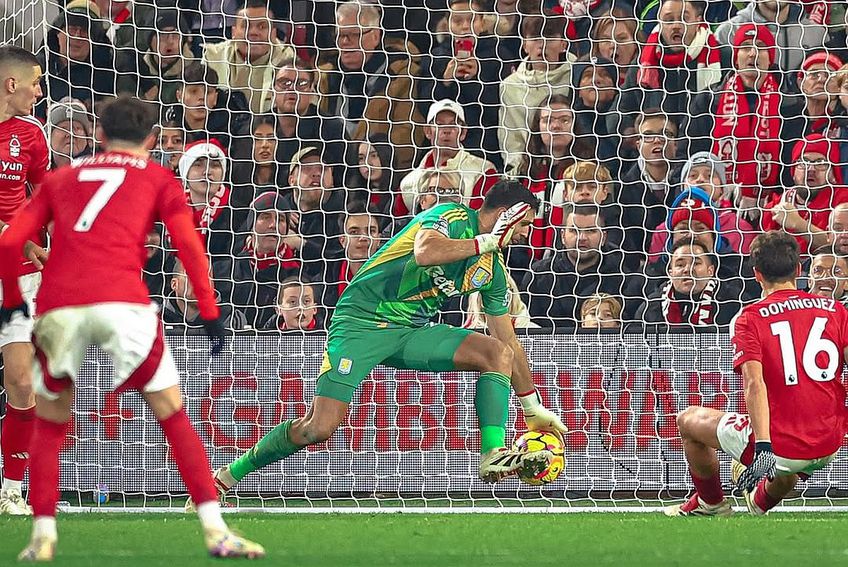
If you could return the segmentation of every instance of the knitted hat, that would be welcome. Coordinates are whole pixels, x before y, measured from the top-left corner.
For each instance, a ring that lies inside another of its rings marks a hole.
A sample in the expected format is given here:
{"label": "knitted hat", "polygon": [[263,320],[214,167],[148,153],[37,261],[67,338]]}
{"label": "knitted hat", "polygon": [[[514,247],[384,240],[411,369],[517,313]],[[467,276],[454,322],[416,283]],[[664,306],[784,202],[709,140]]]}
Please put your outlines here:
{"label": "knitted hat", "polygon": [[187,145],[178,163],[178,170],[181,178],[186,179],[189,170],[196,160],[203,158],[221,160],[224,174],[226,177],[227,164],[226,153],[217,141],[213,139],[209,142],[197,142]]}
{"label": "knitted hat", "polygon": [[[805,153],[819,153],[826,157],[831,164],[839,163],[839,146],[830,139],[825,137],[822,134],[816,133],[807,136],[797,142],[793,148],[792,153],[792,161],[791,172],[794,177],[795,165],[802,157]],[[837,167],[833,167],[835,180],[838,185],[843,185],[843,180],[841,168]]]}
{"label": "knitted hat", "polygon": [[710,231],[716,232],[715,218],[715,214],[707,204],[700,200],[693,197],[682,200],[680,204],[674,211],[671,218],[671,228],[673,228],[682,222],[687,221],[698,221],[708,227]]}
{"label": "knitted hat", "polygon": [[733,42],[732,40],[734,64],[738,56],[738,49],[745,41],[750,40],[756,43],[758,41],[768,49],[769,59],[769,66],[774,65],[776,57],[776,41],[774,36],[767,26],[759,24],[748,23],[739,27],[733,37]]}
{"label": "knitted hat", "polygon": [[719,157],[710,152],[704,151],[693,154],[684,165],[681,171],[681,179],[684,184],[692,168],[703,165],[710,165],[714,174],[718,175],[723,186],[727,184],[726,166]]}

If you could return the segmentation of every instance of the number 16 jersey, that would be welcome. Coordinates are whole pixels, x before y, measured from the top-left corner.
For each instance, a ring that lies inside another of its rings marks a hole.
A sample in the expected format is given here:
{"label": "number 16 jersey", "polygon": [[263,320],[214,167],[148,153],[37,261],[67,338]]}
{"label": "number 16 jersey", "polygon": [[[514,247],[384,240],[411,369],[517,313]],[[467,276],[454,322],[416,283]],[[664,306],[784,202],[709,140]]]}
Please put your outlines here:
{"label": "number 16 jersey", "polygon": [[846,392],[842,381],[843,353],[848,341],[848,312],[838,301],[797,290],[781,290],[771,294],[766,298],[743,308],[731,324],[734,369],[739,371],[746,361],[759,361],[762,365],[770,412],[770,435],[775,454],[787,459],[817,459],[834,453],[842,443],[846,424]]}

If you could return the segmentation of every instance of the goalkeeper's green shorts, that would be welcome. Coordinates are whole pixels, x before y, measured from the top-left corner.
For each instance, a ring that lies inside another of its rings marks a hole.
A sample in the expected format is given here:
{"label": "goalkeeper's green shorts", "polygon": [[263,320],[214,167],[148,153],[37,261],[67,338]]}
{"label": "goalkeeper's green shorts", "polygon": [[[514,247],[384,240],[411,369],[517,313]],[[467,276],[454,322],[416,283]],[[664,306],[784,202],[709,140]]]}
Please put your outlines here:
{"label": "goalkeeper's green shorts", "polygon": [[454,354],[466,337],[474,331],[442,324],[417,328],[366,328],[368,323],[357,323],[349,321],[334,321],[330,328],[325,352],[316,387],[316,395],[330,398],[349,403],[357,387],[378,364],[403,369],[437,372],[454,370]]}

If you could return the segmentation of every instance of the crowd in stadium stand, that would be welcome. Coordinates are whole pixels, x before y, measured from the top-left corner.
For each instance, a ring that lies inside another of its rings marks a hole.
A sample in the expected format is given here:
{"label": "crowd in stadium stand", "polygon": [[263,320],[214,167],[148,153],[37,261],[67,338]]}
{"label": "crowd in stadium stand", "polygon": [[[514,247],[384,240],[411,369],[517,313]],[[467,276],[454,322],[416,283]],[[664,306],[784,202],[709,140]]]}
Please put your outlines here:
{"label": "crowd in stadium stand", "polygon": [[[543,201],[527,242],[507,250],[515,327],[617,328],[648,323],[684,328],[726,326],[744,303],[760,295],[746,256],[755,235],[776,228],[795,234],[806,256],[804,277],[813,291],[845,301],[848,276],[848,77],[845,3],[814,0],[753,0],[746,2],[675,0],[427,0],[394,7],[358,0],[335,3],[213,0],[71,1],[66,3],[39,50],[46,98],[36,109],[47,126],[55,167],[98,151],[97,106],[117,94],[130,93],[160,106],[159,144],[151,156],[171,168],[182,181],[211,258],[214,281],[231,328],[307,330],[324,328],[340,294],[370,255],[420,211],[448,201],[479,207],[487,190],[503,176],[520,179]],[[167,234],[159,227],[150,235],[145,279],[169,326],[198,324],[191,287],[169,248]],[[443,320],[472,327],[486,326],[478,297],[450,302]]]}

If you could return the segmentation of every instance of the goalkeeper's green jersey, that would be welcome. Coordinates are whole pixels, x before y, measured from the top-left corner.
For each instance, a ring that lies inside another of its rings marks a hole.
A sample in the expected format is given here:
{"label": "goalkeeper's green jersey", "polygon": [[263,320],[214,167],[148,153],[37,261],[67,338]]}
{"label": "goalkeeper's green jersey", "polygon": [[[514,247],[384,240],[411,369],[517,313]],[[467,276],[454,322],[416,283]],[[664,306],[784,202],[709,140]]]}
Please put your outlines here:
{"label": "goalkeeper's green jersey", "polygon": [[360,269],[340,297],[332,320],[332,324],[354,322],[372,325],[377,328],[398,327],[420,327],[426,325],[450,297],[480,292],[485,313],[494,316],[508,313],[507,276],[501,252],[483,254],[445,265],[422,267],[415,262],[413,250],[416,234],[423,229],[435,230],[452,239],[473,239],[478,233],[478,213],[462,204],[446,203],[432,208],[414,217],[410,223],[375,253]]}

